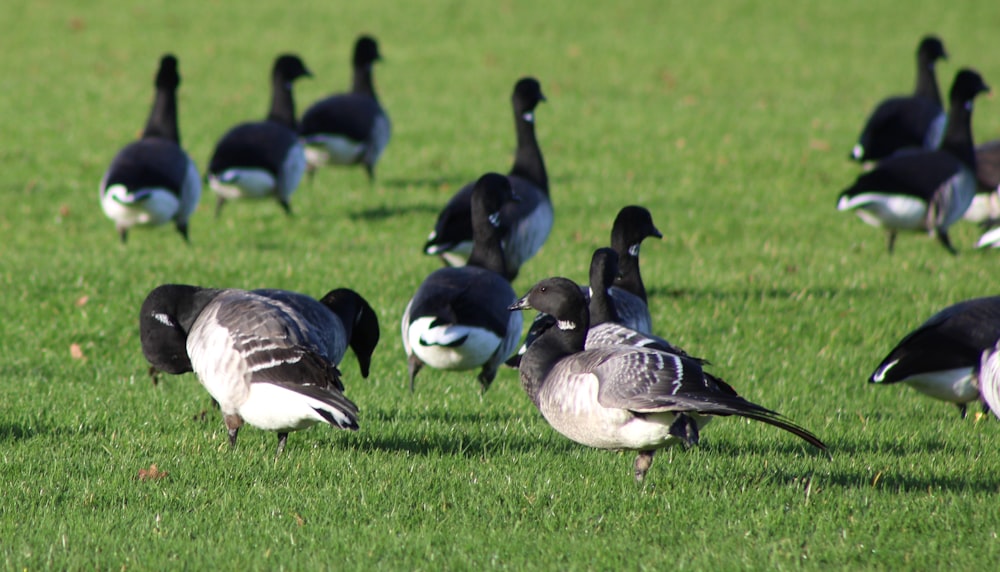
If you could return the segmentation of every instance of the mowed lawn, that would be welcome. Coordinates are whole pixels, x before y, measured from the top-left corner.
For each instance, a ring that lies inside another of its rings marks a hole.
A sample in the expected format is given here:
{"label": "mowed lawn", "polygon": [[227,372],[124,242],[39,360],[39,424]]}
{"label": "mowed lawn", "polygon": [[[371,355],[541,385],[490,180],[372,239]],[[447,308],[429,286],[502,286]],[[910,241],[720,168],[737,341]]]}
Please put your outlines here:
{"label": "mowed lawn", "polygon": [[[883,233],[834,208],[837,195],[860,170],[846,158],[867,113],[881,97],[913,90],[916,42],[926,33],[939,33],[951,57],[937,67],[943,93],[960,67],[972,66],[1000,90],[999,11],[993,1],[704,2],[641,0],[614,2],[239,2],[177,0],[140,3],[13,0],[5,4],[0,49],[0,452],[0,567],[7,569],[605,569],[694,570],[822,568],[991,570],[1000,565],[1000,421],[929,399],[908,388],[869,386],[865,378],[903,335],[947,304],[1000,291],[1000,253],[971,250],[979,230],[965,222],[952,228],[957,258],[924,235],[902,235],[890,257]],[[515,144],[509,96],[517,78],[536,76],[549,100],[536,111],[538,135],[550,174],[557,221],[548,242],[513,284],[519,293],[548,275],[585,279],[592,249],[607,244],[613,215],[625,204],[644,204],[666,237],[643,244],[642,268],[657,332],[701,357],[748,399],[784,413],[828,442],[832,461],[777,428],[733,418],[715,420],[694,449],[661,451],[642,485],[632,479],[632,454],[587,449],[553,432],[529,402],[514,370],[504,369],[483,397],[473,372],[422,371],[411,395],[399,331],[402,310],[420,281],[441,263],[420,253],[438,210],[461,185],[487,171],[507,171]],[[298,52],[315,75],[296,84],[297,109],[348,85],[351,46],[360,32],[377,36],[385,59],[375,70],[377,90],[393,121],[393,137],[371,187],[361,169],[325,169],[293,195],[290,219],[274,201],[232,203],[217,221],[210,189],[192,219],[190,246],[170,227],[133,231],[124,247],[98,204],[97,184],[116,150],[139,135],[149,110],[157,61],[167,51],[179,57],[181,142],[203,170],[217,138],[234,123],[265,116],[271,65],[278,52]],[[138,308],[149,289],[166,282],[245,288],[285,288],[317,296],[342,285],[360,291],[378,312],[383,334],[366,381],[350,353],[342,365],[347,394],[362,409],[356,434],[321,426],[290,435],[284,455],[274,460],[275,435],[247,427],[231,451],[220,415],[192,374],[150,382],[138,338]],[[1000,139],[999,100],[980,98],[972,121],[977,140]]]}

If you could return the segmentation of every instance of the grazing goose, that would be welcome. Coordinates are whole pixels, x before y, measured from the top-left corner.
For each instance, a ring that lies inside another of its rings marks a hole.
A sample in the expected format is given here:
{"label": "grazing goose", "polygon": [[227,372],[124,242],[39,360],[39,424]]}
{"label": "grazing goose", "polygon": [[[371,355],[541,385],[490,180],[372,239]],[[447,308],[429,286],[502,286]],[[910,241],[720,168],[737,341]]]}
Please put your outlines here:
{"label": "grazing goose", "polygon": [[299,140],[292,86],[296,79],[312,75],[298,56],[285,54],[276,58],[272,70],[272,95],[270,112],[264,121],[242,123],[229,130],[216,145],[208,170],[208,181],[218,197],[216,211],[218,217],[227,199],[275,197],[287,214],[291,214],[289,198],[296,189],[306,168],[304,148]]}
{"label": "grazing goose", "polygon": [[741,398],[730,387],[703,371],[699,361],[680,355],[648,348],[614,345],[584,349],[589,326],[589,314],[585,297],[576,284],[564,278],[550,278],[540,282],[512,306],[511,310],[535,309],[556,317],[557,326],[548,330],[529,348],[520,365],[521,382],[531,400],[554,429],[574,441],[595,448],[636,450],[638,454],[635,463],[635,479],[642,480],[650,466],[655,450],[679,443],[691,445],[697,442],[699,428],[708,421],[707,415],[737,415],[765,422],[789,431],[821,449],[827,448],[815,435],[783,418],[777,413]]}
{"label": "grazing goose", "polygon": [[914,93],[909,96],[899,96],[886,99],[879,103],[868,119],[851,154],[851,158],[859,162],[879,160],[889,156],[901,149],[913,147],[928,149],[936,149],[944,132],[946,119],[935,73],[936,62],[947,57],[943,44],[937,37],[927,36],[918,44],[916,85]]}
{"label": "grazing goose", "polygon": [[249,291],[170,284],[157,287],[145,299],[140,312],[140,336],[144,355],[154,368],[174,375],[193,371],[222,409],[231,447],[235,445],[239,428],[245,423],[278,433],[277,455],[282,452],[289,432],[303,429],[322,421],[343,429],[358,430],[357,407],[342,394],[344,389],[337,366],[348,345],[355,351],[363,377],[368,375],[371,355],[380,338],[377,317],[364,298],[348,289],[333,290],[319,301],[298,293],[269,289]]}
{"label": "grazing goose", "polygon": [[128,230],[135,225],[152,226],[173,222],[186,241],[188,240],[188,220],[197,206],[201,193],[201,182],[197,167],[181,147],[178,127],[176,90],[180,84],[176,58],[169,54],[162,57],[155,81],[156,95],[147,123],[140,139],[127,145],[117,153],[100,183],[101,206],[105,214],[114,221],[122,242],[126,242]]}
{"label": "grazing goose", "polygon": [[[520,201],[506,206],[501,214],[501,225],[508,230],[502,238],[508,279],[513,281],[522,265],[537,253],[547,238],[552,228],[554,218],[545,164],[535,135],[534,111],[539,102],[545,101],[539,82],[533,78],[527,77],[519,80],[515,85],[512,97],[517,141],[517,149],[513,165],[508,174],[511,184]],[[474,185],[470,182],[455,194],[441,212],[424,246],[424,252],[429,255],[439,255],[445,263],[451,266],[462,266],[472,249],[471,197]]]}
{"label": "grazing goose", "polygon": [[995,345],[1000,335],[1000,295],[969,300],[948,307],[935,314],[920,326],[905,336],[878,366],[869,378],[869,383],[884,384],[902,382],[931,397],[956,404],[963,418],[966,414],[967,404],[978,399],[980,394],[977,371],[982,353]]}
{"label": "grazing goose", "polygon": [[979,383],[980,395],[985,408],[989,409],[1000,419],[1000,340],[992,346],[986,349],[982,354],[979,366]]}
{"label": "grazing goose", "polygon": [[364,164],[370,182],[374,182],[376,164],[389,141],[391,133],[390,119],[378,101],[373,82],[372,69],[375,62],[382,60],[376,40],[369,36],[361,36],[356,41],[353,57],[353,77],[351,92],[332,95],[313,104],[302,117],[300,132],[306,144],[306,156],[310,172],[327,164],[347,165]]}
{"label": "grazing goose", "polygon": [[509,282],[504,277],[505,264],[500,244],[501,230],[499,226],[500,212],[506,204],[516,199],[507,177],[492,172],[483,176],[476,182],[472,200],[474,246],[467,265],[460,267],[447,267],[436,270],[423,281],[406,307],[401,324],[403,344],[408,358],[411,392],[417,373],[424,364],[443,370],[466,370],[483,366],[478,378],[483,392],[487,390],[495,377],[499,366],[515,348],[521,332],[522,316],[506,309],[517,297]]}
{"label": "grazing goose", "polygon": [[902,230],[913,231],[927,231],[937,235],[938,239],[949,252],[957,254],[948,237],[948,227],[961,218],[971,203],[976,191],[975,173],[976,169],[971,127],[971,117],[974,98],[989,89],[977,72],[965,68],[957,74],[951,89],[948,123],[944,138],[938,150],[920,150],[897,154],[883,160],[873,169],[860,175],[852,185],[841,193],[837,209],[844,211],[853,210],[867,224],[884,227],[888,233],[888,251],[892,252],[897,232]]}

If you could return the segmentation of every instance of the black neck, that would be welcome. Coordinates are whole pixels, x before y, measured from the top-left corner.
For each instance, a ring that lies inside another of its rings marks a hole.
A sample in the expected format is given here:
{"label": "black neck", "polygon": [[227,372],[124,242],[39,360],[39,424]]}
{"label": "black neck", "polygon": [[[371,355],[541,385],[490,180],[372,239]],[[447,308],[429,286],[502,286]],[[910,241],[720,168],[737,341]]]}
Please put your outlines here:
{"label": "black neck", "polygon": [[951,101],[947,119],[946,129],[940,145],[941,149],[947,151],[957,157],[971,169],[975,172],[976,164],[974,146],[971,126],[972,100],[967,101]]}
{"label": "black neck", "polygon": [[935,63],[932,59],[921,56],[918,59],[918,67],[916,77],[915,95],[928,98],[935,102],[940,106],[942,105],[942,100],[939,89],[935,69]]}
{"label": "black neck", "polygon": [[473,247],[468,260],[467,265],[480,267],[497,273],[506,277],[506,265],[502,248],[502,231],[490,221],[490,213],[486,212],[481,206],[473,202],[472,209],[473,233]]}
{"label": "black neck", "polygon": [[268,120],[284,125],[293,130],[297,130],[297,126],[295,110],[295,106],[291,82],[277,75],[272,80],[272,97],[270,111],[267,117]]}
{"label": "black neck", "polygon": [[372,63],[355,66],[353,73],[352,86],[352,93],[367,95],[373,98],[377,99],[373,84]]}
{"label": "black neck", "polygon": [[549,190],[548,180],[543,158],[536,138],[534,122],[525,119],[525,113],[534,113],[515,107],[515,127],[517,139],[517,148],[514,163],[509,175],[518,176],[531,182],[547,194]]}
{"label": "black neck", "polygon": [[520,375],[522,386],[536,407],[539,405],[538,394],[548,374],[557,363],[566,357],[583,351],[589,326],[589,318],[586,306],[582,304],[576,319],[576,327],[572,329],[561,329],[558,323],[547,330],[530,345],[520,364]]}
{"label": "black neck", "polygon": [[179,132],[177,122],[177,113],[176,88],[158,87],[152,108],[142,135],[143,138],[154,137],[172,140],[180,145]]}
{"label": "black neck", "polygon": [[634,255],[630,252],[632,248],[639,249],[639,244],[634,245],[622,244],[612,244],[619,256],[619,274],[614,283],[614,285],[639,297],[644,301],[647,301],[647,294],[641,276],[638,255]]}

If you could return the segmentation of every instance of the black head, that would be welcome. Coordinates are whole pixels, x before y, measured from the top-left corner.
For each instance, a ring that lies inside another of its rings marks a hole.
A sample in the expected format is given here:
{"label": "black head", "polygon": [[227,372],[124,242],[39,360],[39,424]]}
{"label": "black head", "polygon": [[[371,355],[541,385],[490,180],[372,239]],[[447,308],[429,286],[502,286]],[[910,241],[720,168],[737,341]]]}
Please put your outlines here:
{"label": "black head", "polygon": [[618,252],[619,256],[624,256],[639,245],[646,238],[651,237],[662,238],[662,234],[654,225],[650,212],[644,207],[631,205],[621,209],[615,219],[611,233],[611,245]]}
{"label": "black head", "polygon": [[[525,77],[516,82],[512,96],[513,107],[521,114],[529,113],[533,111],[539,103],[546,100],[539,83],[535,78],[529,77]],[[529,117],[525,118],[529,121],[533,120]]]}
{"label": "black head", "polygon": [[373,37],[366,35],[361,35],[356,42],[353,57],[353,65],[356,67],[362,67],[369,66],[373,63],[382,59],[379,51],[377,42]]}
{"label": "black head", "polygon": [[143,302],[140,312],[140,337],[143,353],[149,363],[159,370],[172,374],[179,374],[192,371],[192,365],[186,349],[187,338],[190,329],[204,307],[218,294],[219,290],[176,284],[166,284],[153,289]]}
{"label": "black head", "polygon": [[922,60],[932,64],[940,59],[947,59],[947,55],[942,41],[937,36],[929,35],[922,39],[918,46],[917,54]]}
{"label": "black head", "polygon": [[301,59],[296,54],[282,54],[276,58],[272,71],[272,76],[276,78],[280,78],[286,82],[291,82],[301,77],[311,77],[312,75]]}
{"label": "black head", "polygon": [[545,279],[537,283],[522,297],[508,308],[513,310],[533,309],[554,316],[561,330],[567,325],[572,325],[572,328],[584,331],[589,327],[589,323],[577,323],[582,319],[587,322],[586,300],[580,288],[575,282],[563,277],[554,277]]}
{"label": "black head", "polygon": [[157,75],[155,81],[156,88],[174,90],[178,88],[181,80],[178,71],[178,60],[173,54],[165,54],[161,59]]}
{"label": "black head", "polygon": [[989,93],[990,89],[978,72],[968,68],[962,68],[956,75],[951,88],[950,95],[950,101],[954,104],[956,103],[961,104],[972,101],[979,93]]}
{"label": "black head", "polygon": [[380,330],[377,315],[367,301],[359,294],[352,290],[344,288],[340,288],[330,291],[319,301],[339,317],[349,338],[349,343],[358,361],[362,376],[367,379],[370,371],[371,358],[380,338]]}
{"label": "black head", "polygon": [[471,198],[473,213],[473,221],[476,217],[474,213],[478,210],[487,213],[491,223],[495,226],[499,226],[499,212],[506,203],[516,200],[510,181],[506,176],[495,173],[486,173],[476,181]]}

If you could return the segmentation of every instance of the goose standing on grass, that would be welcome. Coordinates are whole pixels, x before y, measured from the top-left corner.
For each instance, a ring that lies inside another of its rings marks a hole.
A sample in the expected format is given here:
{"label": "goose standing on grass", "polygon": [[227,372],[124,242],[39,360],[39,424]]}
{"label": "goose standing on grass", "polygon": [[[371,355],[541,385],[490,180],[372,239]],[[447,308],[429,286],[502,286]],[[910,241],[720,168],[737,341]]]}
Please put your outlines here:
{"label": "goose standing on grass", "polygon": [[[506,264],[506,276],[513,281],[522,265],[537,253],[551,232],[554,216],[549,190],[549,184],[544,162],[535,134],[534,113],[537,104],[546,100],[537,79],[526,77],[517,81],[512,96],[517,144],[515,160],[507,176],[520,202],[507,205],[501,213],[502,226],[507,230],[503,238],[503,248]],[[449,266],[462,266],[472,250],[473,234],[471,218],[471,198],[474,186],[471,182],[458,191],[439,214],[433,230],[425,243],[424,252],[429,255],[438,255]]]}
{"label": "goose standing on grass", "polygon": [[978,369],[983,352],[994,347],[1000,337],[1000,295],[969,300],[948,307],[935,314],[920,326],[905,336],[878,366],[869,378],[869,383],[886,384],[902,382],[931,397],[956,404],[964,419],[968,403],[976,401],[980,397]]}
{"label": "goose standing on grass", "polygon": [[177,60],[172,54],[162,56],[155,81],[156,95],[147,123],[140,139],[127,145],[117,153],[100,183],[101,206],[106,215],[114,221],[122,242],[126,242],[129,229],[134,226],[152,226],[173,222],[186,241],[188,240],[188,220],[196,208],[201,194],[201,182],[197,167],[181,147],[178,127],[176,91],[180,84]]}
{"label": "goose standing on grass", "polygon": [[919,43],[917,51],[917,63],[916,86],[913,95],[888,98],[879,103],[868,119],[851,154],[851,158],[859,162],[879,160],[889,156],[901,149],[913,147],[928,149],[936,149],[944,132],[946,119],[935,72],[935,65],[938,60],[947,58],[943,43],[936,36],[927,36]]}
{"label": "goose standing on grass", "polygon": [[699,361],[684,356],[654,349],[619,345],[613,345],[584,349],[589,329],[589,314],[585,298],[576,283],[564,278],[550,278],[537,283],[525,296],[510,306],[511,310],[534,309],[555,316],[557,325],[544,333],[528,350],[521,360],[520,371],[521,382],[531,400],[554,429],[574,441],[595,448],[636,450],[638,454],[634,466],[634,478],[641,481],[650,467],[656,450],[678,443],[692,445],[697,442],[700,428],[708,421],[708,415],[737,415],[771,424],[790,432],[825,451],[825,445],[812,433],[786,420],[777,413],[743,399],[731,387],[703,371]]}
{"label": "goose standing on grass", "polygon": [[363,377],[368,377],[371,357],[379,338],[377,315],[362,297],[349,289],[334,289],[319,301],[295,292],[267,289],[250,291],[171,284],[156,287],[145,299],[140,312],[140,336],[144,355],[154,368],[174,375],[194,371],[205,388],[218,403],[223,414],[231,446],[235,447],[238,431],[245,422],[261,429],[278,432],[277,455],[281,454],[289,433],[323,422],[343,429],[358,430],[356,405],[345,397],[338,365],[349,344],[356,354]]}
{"label": "goose standing on grass", "polygon": [[216,217],[218,217],[227,199],[275,197],[286,213],[291,214],[289,199],[296,189],[306,168],[304,148],[299,139],[292,85],[296,79],[312,75],[298,56],[286,54],[275,59],[272,70],[272,95],[270,111],[265,121],[243,123],[234,127],[225,134],[216,146],[209,165],[208,178],[210,185],[217,195]]}
{"label": "goose standing on grass", "polygon": [[841,193],[837,208],[842,211],[855,211],[862,220],[870,225],[884,227],[888,233],[888,251],[892,252],[898,231],[925,231],[933,233],[950,253],[957,254],[948,237],[948,228],[963,216],[970,205],[976,192],[976,164],[972,135],[971,120],[974,97],[990,90],[977,72],[964,68],[957,74],[951,89],[948,123],[940,148],[932,151],[922,150],[896,154],[882,161],[873,169],[860,175],[852,185]]}
{"label": "goose standing on grass", "polygon": [[472,200],[474,246],[467,265],[460,267],[447,267],[436,270],[424,280],[406,307],[401,326],[403,343],[408,359],[411,392],[417,374],[424,364],[442,370],[465,370],[482,367],[478,377],[483,393],[487,390],[495,377],[499,366],[513,351],[521,334],[522,316],[506,309],[518,297],[504,275],[505,264],[500,242],[500,213],[506,204],[518,198],[512,192],[509,178],[490,172],[476,182]]}
{"label": "goose standing on grass", "polygon": [[306,144],[306,156],[310,173],[327,164],[346,165],[364,164],[370,182],[374,182],[376,164],[390,140],[391,126],[388,116],[378,100],[373,83],[373,66],[381,57],[376,40],[370,36],[362,36],[357,39],[354,50],[352,90],[348,93],[336,94],[316,102],[308,108],[302,118],[300,132]]}

